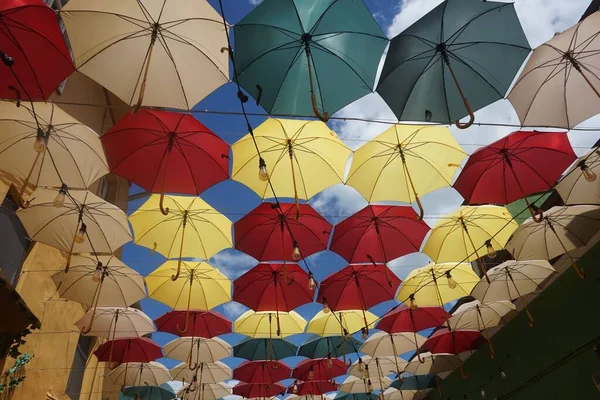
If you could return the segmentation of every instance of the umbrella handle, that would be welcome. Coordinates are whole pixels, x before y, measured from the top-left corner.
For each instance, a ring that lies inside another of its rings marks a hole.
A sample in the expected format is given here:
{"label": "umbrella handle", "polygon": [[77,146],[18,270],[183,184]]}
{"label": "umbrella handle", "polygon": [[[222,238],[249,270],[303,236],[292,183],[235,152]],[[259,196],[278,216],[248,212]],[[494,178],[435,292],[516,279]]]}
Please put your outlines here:
{"label": "umbrella handle", "polygon": [[418,195],[415,198],[417,205],[419,209],[419,214],[417,218],[418,222],[419,221],[423,220],[424,214],[424,209],[420,199]]}
{"label": "umbrella handle", "polygon": [[165,216],[169,214],[169,209],[167,206],[165,209],[164,204],[164,192],[161,192],[159,204],[160,210],[163,215],[165,215]]}
{"label": "umbrella handle", "polygon": [[463,379],[467,379],[469,377],[469,373],[467,373],[464,369],[462,364],[460,367],[460,369],[461,375]]}
{"label": "umbrella handle", "polygon": [[417,354],[418,360],[421,364],[425,363],[425,360],[421,358],[420,352],[417,349]]}
{"label": "umbrella handle", "polygon": [[171,280],[174,281],[176,281],[179,277],[180,276],[181,264],[182,262],[180,257],[178,260],[178,264],[176,274],[171,276]]}
{"label": "umbrella handle", "polygon": [[29,183],[29,181],[34,170],[42,153],[37,153],[36,157],[25,180],[23,182],[21,188],[19,192],[19,205],[23,208],[28,208],[30,205],[30,200],[26,201],[25,201],[23,197],[26,189]]}
{"label": "umbrella handle", "polygon": [[577,265],[576,262],[573,262],[572,265],[573,267],[580,279],[585,279],[585,274],[584,270]]}
{"label": "umbrella handle", "polygon": [[311,97],[311,102],[313,110],[314,115],[321,121],[326,123],[329,119],[329,115],[326,111],[322,115],[318,109],[318,106],[314,89],[314,85],[313,81],[312,72],[311,53],[308,44],[306,44],[305,49],[306,54],[307,58],[308,69],[309,81]]}
{"label": "umbrella handle", "polygon": [[457,88],[462,99],[466,110],[467,110],[469,116],[469,120],[467,123],[463,124],[458,120],[455,121],[455,126],[460,129],[466,129],[473,125],[475,118],[473,111],[460,85],[451,65],[449,59],[447,52],[443,52],[442,56],[448,69],[449,70]]}
{"label": "umbrella handle", "polygon": [[283,270],[284,274],[283,279],[285,284],[287,285],[291,285],[295,281],[295,277],[293,276],[288,276],[287,271],[286,265],[284,262]]}

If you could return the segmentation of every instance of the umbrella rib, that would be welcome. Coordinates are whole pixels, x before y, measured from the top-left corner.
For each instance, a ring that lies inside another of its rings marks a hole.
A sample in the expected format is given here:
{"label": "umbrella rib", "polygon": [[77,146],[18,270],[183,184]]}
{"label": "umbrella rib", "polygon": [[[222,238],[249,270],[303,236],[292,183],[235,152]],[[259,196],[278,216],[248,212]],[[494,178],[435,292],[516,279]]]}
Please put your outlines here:
{"label": "umbrella rib", "polygon": [[[274,164],[272,169],[271,176],[271,181],[277,170],[276,166],[277,167],[287,153],[287,149],[286,148],[282,146],[281,152],[278,158]],[[265,185],[264,187],[264,191],[261,197],[262,197],[263,201],[268,195],[267,193],[270,188],[270,185]],[[276,150],[275,146],[273,148]]]}
{"label": "umbrella rib", "polygon": [[[197,182],[196,183],[196,178],[193,172],[192,173],[193,169],[181,145],[178,140],[174,140],[174,142],[175,146],[180,153],[184,160],[187,166],[189,171],[196,190],[196,193],[200,193],[201,191],[199,186]],[[203,148],[202,151],[204,151]],[[167,173],[166,171],[165,174]]]}
{"label": "umbrella rib", "polygon": [[[291,45],[298,46],[297,52],[293,58],[291,64],[289,69],[288,67],[288,73],[291,68],[297,60],[302,49],[300,45],[297,45],[299,39],[293,38],[293,40],[282,44],[277,46],[262,53],[252,60],[250,61],[242,68],[237,72],[237,76],[240,76],[255,63],[261,59],[269,54],[283,49],[287,50],[286,47]],[[287,76],[287,72],[282,81],[282,85],[285,80],[285,76]],[[293,46],[288,48],[293,49]]]}
{"label": "umbrella rib", "polygon": [[[493,85],[485,78],[483,76],[480,72],[475,69],[467,62],[463,59],[465,57],[460,57],[452,52],[452,51],[449,50],[447,51],[449,55],[460,63],[464,65],[472,71],[491,88],[497,93],[500,98],[504,98],[504,94],[500,93],[497,88]],[[485,70],[486,69],[481,66],[480,67]],[[469,61],[473,62],[472,60]]]}
{"label": "umbrella rib", "polygon": [[[474,21],[494,11],[497,11],[504,7],[512,5],[514,3],[501,3],[495,7],[485,10],[481,13],[472,18],[464,25],[455,32],[445,40],[446,43],[450,42],[451,44],[458,39],[470,24]],[[454,39],[455,41],[449,42]],[[445,17],[445,12],[444,15]]]}
{"label": "umbrella rib", "polygon": [[[197,145],[187,139],[182,137],[177,140],[179,142],[184,142],[189,145],[201,151],[207,155],[218,167],[219,169],[227,175],[229,175],[228,167],[227,169],[226,169],[222,167],[206,149],[202,146]],[[193,132],[190,134],[195,134],[199,135],[207,133],[208,132],[203,132],[197,131],[199,132]],[[179,144],[182,149],[181,144]],[[229,149],[229,146],[226,147]],[[219,139],[221,138],[216,137]]]}
{"label": "umbrella rib", "polygon": [[[327,53],[337,58],[351,70],[361,81],[365,86],[371,89],[373,85],[369,85],[363,78],[362,75],[357,72],[355,68],[351,66],[348,62],[341,57],[332,50],[317,42],[313,42],[316,46],[326,53]],[[314,56],[312,64],[315,69],[315,73],[318,82],[318,76],[316,70],[316,66],[314,60]],[[320,89],[318,93],[321,93]]]}

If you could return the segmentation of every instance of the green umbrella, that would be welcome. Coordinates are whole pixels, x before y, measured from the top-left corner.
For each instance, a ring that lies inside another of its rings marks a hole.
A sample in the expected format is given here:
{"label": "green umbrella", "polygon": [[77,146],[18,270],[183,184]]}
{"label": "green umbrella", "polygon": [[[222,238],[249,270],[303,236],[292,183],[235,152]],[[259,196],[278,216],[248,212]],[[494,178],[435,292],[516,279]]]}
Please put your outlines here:
{"label": "green umbrella", "polygon": [[[474,122],[473,112],[503,98],[520,67],[531,50],[515,11],[513,4],[478,0],[446,0],[400,34],[392,39],[378,86],[377,91],[391,108],[399,120],[428,121],[443,123],[456,123],[459,128],[466,128]],[[458,120],[469,115],[471,120],[466,124],[459,124]]]}
{"label": "green umbrella", "polygon": [[372,393],[369,394],[365,393],[338,393],[334,399],[335,400],[377,400],[378,396]]}
{"label": "green umbrella", "polygon": [[176,394],[169,384],[162,384],[159,386],[136,386],[128,387],[123,393],[126,398],[130,398],[138,400],[172,400],[176,398]]}
{"label": "green umbrella", "polygon": [[312,359],[317,358],[322,358],[330,356],[332,357],[341,357],[357,351],[363,343],[351,337],[346,339],[342,336],[336,336],[322,337],[315,335],[308,339],[305,343],[301,345],[298,352],[298,356],[304,356]]}
{"label": "green umbrella", "polygon": [[390,384],[390,387],[395,388],[399,390],[420,390],[437,387],[437,380],[435,376],[429,375],[417,375],[415,376],[409,376],[403,379],[396,380]]}
{"label": "green umbrella", "polygon": [[316,115],[326,122],[329,113],[334,113],[348,104],[372,91],[379,63],[388,40],[362,0],[265,0],[234,27],[235,45],[235,64],[239,82],[270,114],[290,114],[306,116]]}
{"label": "green umbrella", "polygon": [[540,206],[545,202],[552,193],[553,192],[548,192],[544,194],[537,194],[521,199],[515,201],[507,205],[508,211],[513,215],[516,222],[520,225],[527,220],[531,216],[529,212],[527,212],[528,206],[528,202],[533,205]]}
{"label": "green umbrella", "polygon": [[[278,360],[296,355],[298,347],[285,339],[264,339],[246,339],[234,346],[233,355],[235,357],[241,358],[252,361],[255,360]],[[272,351],[270,348],[272,345]]]}

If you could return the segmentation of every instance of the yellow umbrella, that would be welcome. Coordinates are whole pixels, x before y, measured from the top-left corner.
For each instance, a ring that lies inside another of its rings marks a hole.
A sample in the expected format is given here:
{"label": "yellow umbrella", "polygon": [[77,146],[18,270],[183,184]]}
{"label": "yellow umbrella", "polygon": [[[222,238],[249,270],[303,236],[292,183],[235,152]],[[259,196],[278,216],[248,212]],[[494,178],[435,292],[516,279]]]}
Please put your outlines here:
{"label": "yellow umbrella", "polygon": [[473,270],[469,263],[449,263],[445,264],[430,264],[424,267],[412,270],[402,284],[398,293],[397,299],[403,302],[407,302],[411,307],[424,306],[441,306],[449,302],[469,295],[471,291],[479,281],[479,277]]}
{"label": "yellow umbrella", "polygon": [[327,187],[343,181],[346,163],[351,151],[325,123],[318,121],[275,119],[269,119],[254,130],[253,135],[262,157],[259,157],[251,134],[247,135],[232,145],[233,157],[232,179],[246,185],[264,199],[272,196],[269,180],[278,196],[283,197],[295,197],[297,209],[299,198],[307,200]]}
{"label": "yellow umbrella", "polygon": [[[240,316],[234,323],[234,329],[235,333],[241,334],[255,338],[271,338],[278,335],[281,338],[292,335],[303,333],[306,326],[306,320],[294,311],[277,313],[265,311],[257,312],[250,310]],[[280,332],[277,334],[276,322],[277,314],[279,319]]]}
{"label": "yellow umbrella", "polygon": [[[506,208],[498,206],[462,206],[456,211],[441,218],[434,227],[423,249],[424,253],[437,263],[474,261],[481,258],[481,248],[485,247],[490,258],[495,257],[495,250],[503,248],[513,232],[517,229],[518,225]],[[480,263],[484,273],[487,277],[485,265]]]}
{"label": "yellow umbrella", "polygon": [[440,188],[450,186],[456,169],[466,155],[446,127],[395,125],[390,128],[363,146],[356,150],[346,183],[361,193],[369,202],[386,201],[397,201],[411,203],[416,200],[422,219],[423,211],[419,196]]}
{"label": "yellow umbrella", "polygon": [[[231,281],[217,269],[206,262],[185,261],[177,260],[168,260],[147,276],[146,281],[150,298],[154,299],[175,309],[186,309],[189,314],[189,309],[208,310],[222,304],[231,301]],[[179,331],[186,332],[189,320],[186,314],[186,326]],[[180,269],[176,280],[172,280],[172,274]]]}
{"label": "yellow umbrella", "polygon": [[174,281],[179,277],[182,257],[197,257],[207,260],[219,251],[232,246],[231,221],[200,198],[191,196],[166,196],[163,203],[168,207],[163,210],[160,204],[161,196],[155,193],[135,212],[129,217],[134,233],[135,243],[159,252],[167,258],[179,258],[180,262],[177,266],[176,273],[171,277]]}
{"label": "yellow umbrella", "polygon": [[377,321],[378,317],[370,312],[366,311],[363,319],[363,310],[348,310],[344,311],[335,311],[328,312],[320,311],[308,322],[307,333],[312,333],[323,337],[334,336],[347,336],[358,331],[364,331],[365,320],[370,327]]}

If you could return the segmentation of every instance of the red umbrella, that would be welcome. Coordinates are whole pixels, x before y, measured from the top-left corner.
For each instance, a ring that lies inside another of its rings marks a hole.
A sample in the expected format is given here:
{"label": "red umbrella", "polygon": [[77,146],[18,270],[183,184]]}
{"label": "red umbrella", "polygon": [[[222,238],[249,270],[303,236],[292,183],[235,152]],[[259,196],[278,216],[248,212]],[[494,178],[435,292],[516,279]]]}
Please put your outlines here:
{"label": "red umbrella", "polygon": [[151,340],[143,337],[141,338],[127,338],[108,341],[101,345],[94,353],[99,361],[124,363],[137,362],[150,362],[163,357],[161,347]]}
{"label": "red umbrella", "polygon": [[391,333],[412,332],[416,332],[427,329],[442,326],[451,315],[440,307],[419,307],[413,310],[405,305],[401,305],[395,309],[385,314],[377,324],[375,328]]}
{"label": "red umbrella", "polygon": [[384,263],[407,254],[419,251],[422,243],[430,228],[424,221],[420,220],[412,207],[403,206],[369,205],[336,225],[329,250],[336,252],[350,263],[358,263],[371,262]]}
{"label": "red umbrella", "polygon": [[48,99],[54,90],[75,70],[56,16],[55,12],[41,0],[3,0],[0,4],[0,61],[0,98],[37,101]]}
{"label": "red umbrella", "polygon": [[[454,187],[465,199],[470,204],[507,204],[535,193],[550,189],[561,175],[577,158],[569,142],[567,132],[555,132],[517,131],[489,145],[479,149],[471,155],[455,183]],[[536,220],[535,211],[530,205],[530,211]]]}
{"label": "red umbrella", "polygon": [[422,350],[431,352],[433,354],[441,353],[452,354],[458,354],[467,351],[471,351],[476,349],[486,341],[484,337],[479,331],[471,330],[450,330],[446,328],[442,328],[433,333],[425,342],[421,347]]}
{"label": "red umbrella", "polygon": [[316,395],[320,395],[337,390],[339,385],[333,381],[329,380],[322,380],[318,381],[313,381],[295,382],[288,388],[288,392],[299,396]]}
{"label": "red umbrella", "polygon": [[364,311],[379,303],[393,299],[401,281],[385,264],[374,265],[350,265],[331,275],[321,282],[317,301],[336,311],[362,309],[364,318],[366,334],[368,334],[368,324]]}
{"label": "red umbrella", "polygon": [[241,382],[233,388],[233,394],[247,398],[266,398],[276,396],[285,392],[285,387],[278,383],[245,383]]}
{"label": "red umbrella", "polygon": [[234,369],[233,374],[233,379],[248,383],[265,383],[270,384],[290,378],[292,371],[287,365],[279,361],[248,361],[244,362]]}
{"label": "red umbrella", "polygon": [[155,320],[157,331],[170,333],[182,337],[192,337],[211,338],[232,332],[232,325],[230,321],[218,312],[212,311],[190,310],[188,317],[189,321],[187,329],[182,333],[180,328],[186,325],[186,310],[174,310],[166,313]]}
{"label": "red umbrella", "polygon": [[[234,224],[235,240],[235,248],[246,253],[260,261],[270,261],[274,260],[289,261],[298,261],[301,257],[305,257],[326,249],[332,225],[321,216],[308,204],[300,204],[300,216],[298,220],[295,219],[295,205],[287,203],[276,204],[264,202]],[[290,230],[296,242],[293,241]]]}
{"label": "red umbrella", "polygon": [[197,120],[191,114],[151,110],[142,110],[135,113],[129,113],[101,137],[111,171],[138,185],[150,193],[161,193],[161,211],[169,213],[162,206],[163,194],[167,192],[196,195],[215,184],[229,178],[229,145]]}
{"label": "red umbrella", "polygon": [[347,374],[347,365],[342,361],[336,358],[319,358],[317,359],[306,359],[297,364],[292,373],[292,378],[302,381],[326,381],[334,379],[336,377]]}

